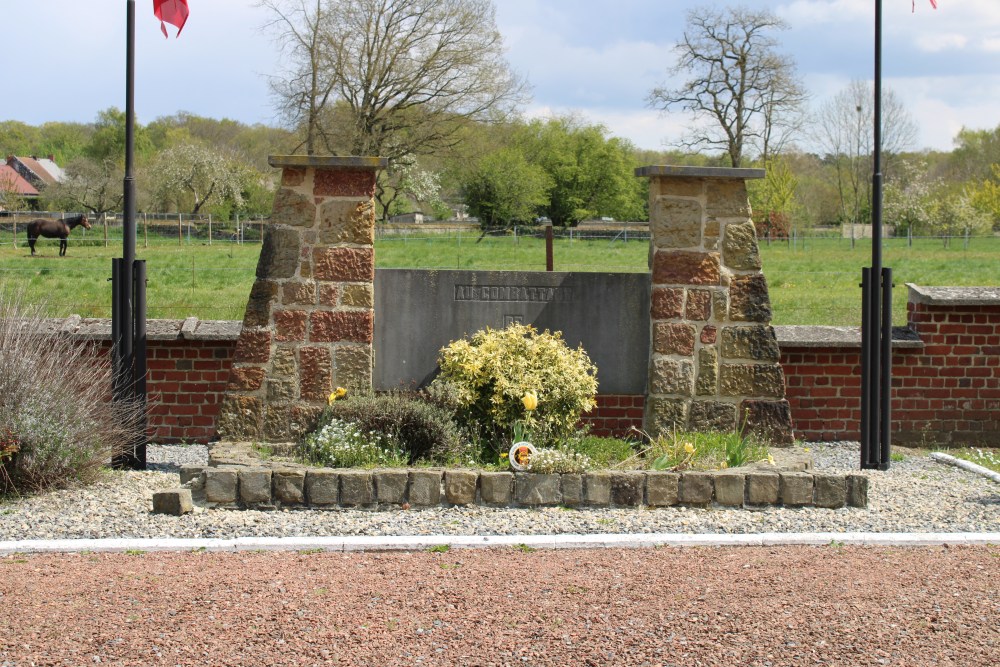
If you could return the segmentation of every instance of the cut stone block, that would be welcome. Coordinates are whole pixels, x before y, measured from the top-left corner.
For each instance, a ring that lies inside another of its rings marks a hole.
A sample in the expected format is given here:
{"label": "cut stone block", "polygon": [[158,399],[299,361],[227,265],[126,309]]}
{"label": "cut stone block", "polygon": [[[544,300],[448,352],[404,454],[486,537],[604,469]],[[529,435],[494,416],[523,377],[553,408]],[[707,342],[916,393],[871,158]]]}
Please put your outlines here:
{"label": "cut stone block", "polygon": [[253,504],[272,503],[272,475],[270,469],[258,468],[246,468],[240,470],[238,474],[239,482],[239,498],[242,503]]}
{"label": "cut stone block", "polygon": [[515,473],[515,503],[522,505],[557,505],[561,503],[560,482],[558,474]]}
{"label": "cut stone block", "polygon": [[324,506],[337,505],[339,501],[339,473],[330,469],[317,469],[307,471],[305,482],[305,491],[308,504],[315,506]]}
{"label": "cut stone block", "polygon": [[813,502],[813,478],[811,474],[805,473],[780,473],[780,492],[781,502],[783,505],[792,507],[799,506],[810,506]]}
{"label": "cut stone block", "polygon": [[566,506],[575,506],[580,504],[584,501],[583,484],[583,475],[579,474],[563,474],[561,477],[561,482],[562,504]]}
{"label": "cut stone block", "polygon": [[372,505],[375,501],[375,488],[372,473],[363,471],[348,470],[340,473],[340,504],[346,506],[365,506]]}
{"label": "cut stone block", "polygon": [[206,468],[206,466],[186,464],[181,466],[180,471],[180,484],[183,486],[194,480],[199,479]]}
{"label": "cut stone block", "polygon": [[776,505],[779,499],[780,477],[777,472],[759,471],[747,473],[746,480],[747,491],[746,496],[748,505]]}
{"label": "cut stone block", "polygon": [[864,508],[868,508],[868,497],[869,481],[866,476],[858,474],[851,474],[847,476],[847,504],[852,507]]}
{"label": "cut stone block", "polygon": [[408,496],[410,504],[414,506],[438,506],[441,501],[441,486],[442,472],[438,470],[415,470],[409,472],[409,483]]}
{"label": "cut stone block", "polygon": [[283,504],[303,504],[305,500],[305,470],[291,469],[279,469],[273,471],[272,479],[274,500]]}
{"label": "cut stone block", "polygon": [[193,503],[190,489],[171,489],[162,491],[154,492],[153,497],[153,513],[166,514],[177,516],[193,512]]}
{"label": "cut stone block", "polygon": [[720,472],[715,475],[714,483],[715,485],[715,499],[717,503],[724,506],[737,507],[742,507],[744,500],[745,484],[746,478],[743,473],[735,472]]}
{"label": "cut stone block", "polygon": [[713,473],[698,471],[686,471],[681,473],[679,492],[679,503],[687,505],[706,506],[712,502],[713,492]]}
{"label": "cut stone block", "polygon": [[847,496],[847,480],[843,475],[825,474],[814,474],[814,504],[818,507],[835,509],[845,507]]}
{"label": "cut stone block", "polygon": [[513,482],[513,474],[508,472],[484,472],[479,475],[480,495],[482,503],[489,505],[495,505],[506,506],[511,503]]}
{"label": "cut stone block", "polygon": [[584,476],[585,503],[588,505],[599,506],[606,506],[610,504],[611,500],[611,478],[610,474],[602,472],[588,473]]}
{"label": "cut stone block", "polygon": [[238,472],[234,469],[209,468],[205,472],[205,500],[210,503],[217,503],[224,504],[235,503],[237,499]]}
{"label": "cut stone block", "polygon": [[680,475],[674,472],[652,471],[647,473],[646,488],[648,505],[659,507],[672,506],[678,504],[678,498]]}
{"label": "cut stone block", "polygon": [[449,470],[444,473],[444,485],[446,502],[453,505],[469,505],[475,503],[477,491],[478,473],[466,470]]}
{"label": "cut stone block", "polygon": [[611,482],[610,501],[612,505],[632,507],[644,504],[645,498],[645,488],[646,478],[645,473],[639,472],[611,473]]}
{"label": "cut stone block", "polygon": [[400,469],[398,470],[379,470],[374,472],[374,480],[377,503],[393,504],[400,505],[406,502],[406,493],[409,477],[409,471]]}

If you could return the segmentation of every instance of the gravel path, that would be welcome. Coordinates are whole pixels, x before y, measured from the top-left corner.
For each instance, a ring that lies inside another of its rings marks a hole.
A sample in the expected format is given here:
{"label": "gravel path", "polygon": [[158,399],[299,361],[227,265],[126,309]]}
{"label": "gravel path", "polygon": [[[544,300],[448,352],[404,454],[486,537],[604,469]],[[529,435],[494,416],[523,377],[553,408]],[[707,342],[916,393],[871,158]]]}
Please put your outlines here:
{"label": "gravel path", "polygon": [[[752,666],[860,665],[992,667],[1000,663],[1000,546],[902,548],[837,546],[545,550],[491,549],[389,553],[241,552],[237,553],[153,552],[0,555],[0,667],[43,665],[242,665],[477,666],[549,665]],[[176,486],[178,464],[204,462],[204,447],[150,447],[151,471],[116,473],[98,486],[0,504],[0,540],[61,538],[590,533],[635,532],[731,533],[768,531],[989,532],[1000,530],[1000,484],[916,454],[892,465],[891,471],[870,473],[869,509],[772,509],[761,511],[669,509],[593,510],[456,508],[414,511],[301,510],[273,512],[205,510],[181,518],[150,513],[153,489]],[[857,469],[857,444],[812,445],[817,469],[844,471]]]}
{"label": "gravel path", "polygon": [[[466,535],[646,533],[878,532],[1000,532],[1000,483],[913,453],[886,472],[870,472],[869,509],[773,508],[759,511],[685,508],[643,509],[508,509],[461,507],[403,511],[323,510],[255,511],[203,510],[179,518],[150,513],[153,490],[177,486],[179,464],[206,462],[206,449],[199,446],[150,446],[148,453],[151,471],[110,473],[107,480],[91,488],[62,491],[0,505],[0,540],[87,538],[208,538],[364,535]],[[841,472],[858,470],[858,443],[810,444],[817,470]]]}

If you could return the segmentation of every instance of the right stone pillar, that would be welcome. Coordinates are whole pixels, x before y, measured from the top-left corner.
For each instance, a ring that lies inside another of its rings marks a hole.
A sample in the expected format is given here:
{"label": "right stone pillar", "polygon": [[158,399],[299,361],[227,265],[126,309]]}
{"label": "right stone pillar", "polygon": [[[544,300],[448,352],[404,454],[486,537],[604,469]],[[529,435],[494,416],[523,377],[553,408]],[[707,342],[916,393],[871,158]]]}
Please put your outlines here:
{"label": "right stone pillar", "polygon": [[746,188],[746,180],[765,177],[764,169],[653,166],[638,168],[635,175],[649,178],[650,266],[652,273],[650,358],[644,422],[646,432],[653,436],[675,429],[697,431],[739,431],[759,435],[774,445],[790,445],[793,440],[790,410],[786,396],[778,346],[771,322],[772,313],[766,280],[761,270],[761,261]]}

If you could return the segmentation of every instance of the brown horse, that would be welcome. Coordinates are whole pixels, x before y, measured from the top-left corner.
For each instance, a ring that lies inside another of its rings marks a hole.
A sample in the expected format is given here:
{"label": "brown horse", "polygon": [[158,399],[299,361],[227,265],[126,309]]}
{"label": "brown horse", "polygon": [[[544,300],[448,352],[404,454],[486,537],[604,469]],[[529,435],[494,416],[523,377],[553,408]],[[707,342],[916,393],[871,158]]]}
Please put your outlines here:
{"label": "brown horse", "polygon": [[81,225],[88,230],[92,228],[85,214],[80,214],[63,220],[45,219],[36,219],[29,223],[27,227],[28,244],[31,250],[31,255],[35,255],[35,243],[39,237],[54,238],[60,239],[60,245],[59,256],[65,256],[68,244],[67,237],[74,228]]}

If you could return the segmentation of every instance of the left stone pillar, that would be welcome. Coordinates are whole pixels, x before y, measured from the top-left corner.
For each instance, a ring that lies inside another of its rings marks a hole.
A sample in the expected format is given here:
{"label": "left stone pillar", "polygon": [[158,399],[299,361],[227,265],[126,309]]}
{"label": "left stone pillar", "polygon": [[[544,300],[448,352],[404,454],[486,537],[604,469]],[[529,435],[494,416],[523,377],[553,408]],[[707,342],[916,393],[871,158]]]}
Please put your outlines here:
{"label": "left stone pillar", "polygon": [[293,441],[312,428],[333,390],[339,386],[351,389],[370,389],[372,380],[374,317],[374,194],[377,171],[387,165],[383,158],[349,157],[271,156],[268,164],[282,169],[281,186],[276,194],[270,223],[265,229],[260,257],[219,418],[218,436],[225,440]]}

